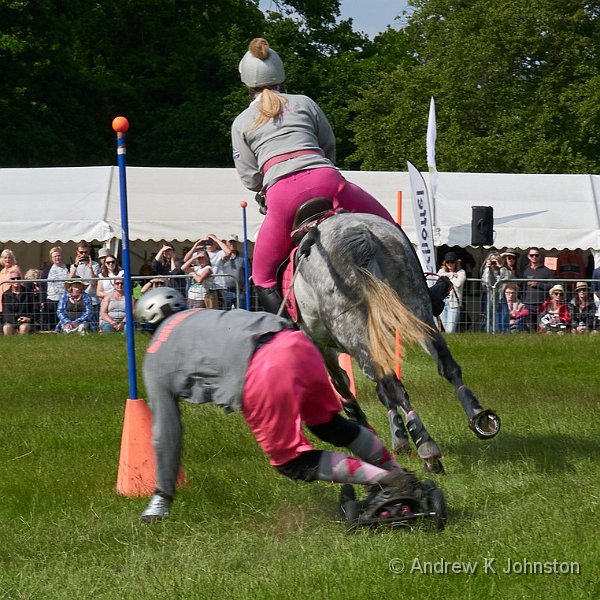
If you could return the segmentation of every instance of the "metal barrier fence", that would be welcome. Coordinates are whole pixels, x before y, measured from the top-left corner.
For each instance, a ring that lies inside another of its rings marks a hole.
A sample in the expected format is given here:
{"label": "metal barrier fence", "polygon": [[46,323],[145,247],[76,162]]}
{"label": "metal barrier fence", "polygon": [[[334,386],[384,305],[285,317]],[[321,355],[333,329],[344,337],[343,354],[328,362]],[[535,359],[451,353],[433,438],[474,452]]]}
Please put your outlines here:
{"label": "metal barrier fence", "polygon": [[[572,290],[575,284],[574,280],[544,279],[512,279],[499,281],[493,286],[488,286],[479,279],[467,279],[464,286],[457,325],[456,332],[475,332],[502,333],[512,330],[506,326],[506,302],[503,291],[507,284],[518,284],[520,293],[517,297],[522,298],[522,292],[528,282],[534,281],[548,288],[557,284],[563,285],[566,292],[566,303],[570,302],[574,295]],[[14,280],[29,288],[35,299],[32,314],[32,332],[54,332],[56,321],[55,315],[48,312],[48,306],[55,313],[56,302],[42,306],[39,301],[39,282],[46,283],[51,280],[30,279],[28,280]],[[191,280],[189,274],[173,275],[133,276],[134,298],[138,298],[146,284],[154,280],[163,280],[166,285],[170,285],[180,290],[185,297]],[[230,289],[222,304],[217,308],[228,309],[236,307],[245,308],[245,295],[239,284],[232,275],[220,274],[215,277],[221,280],[221,289],[228,286],[224,285],[226,278],[232,279],[235,286],[235,292]],[[600,330],[600,280],[582,279],[588,286],[590,298],[595,298],[597,316],[594,329]],[[250,310],[260,310],[260,305],[252,285],[250,291]],[[530,322],[529,325],[512,331],[537,331],[537,322]],[[0,284],[5,291],[10,287],[11,280]],[[118,279],[115,277],[108,278],[93,278],[94,281]],[[543,294],[543,301],[549,297],[546,290]],[[597,296],[593,295],[594,286],[598,287]],[[52,280],[65,283],[69,278],[62,280]],[[442,319],[438,322],[443,331]],[[2,314],[2,323],[6,322]]]}
{"label": "metal barrier fence", "polygon": [[[515,279],[497,281],[494,286],[489,286],[479,279],[467,279],[464,287],[458,322],[457,332],[485,332],[489,333],[524,332],[529,332],[533,333],[537,331],[537,312],[543,302],[549,298],[548,291],[553,285],[562,285],[566,294],[565,301],[568,306],[574,297],[573,289],[576,282],[571,279]],[[504,293],[507,284],[515,284],[519,287],[516,300],[523,301],[523,294],[528,282],[536,282],[545,288],[540,293],[540,303],[526,306],[533,314],[528,317],[523,317],[522,322],[519,326],[510,328],[510,319],[507,319],[508,307]],[[588,292],[590,300],[595,303],[596,313],[600,314],[600,281],[588,279],[579,280],[588,284]],[[600,329],[600,321],[597,316],[595,323],[595,330]],[[599,291],[594,295],[595,286],[599,286]]]}
{"label": "metal barrier fence", "polygon": [[[28,317],[30,324],[30,331],[38,333],[53,333],[56,329],[58,300],[48,300],[42,304],[41,297],[40,284],[54,283],[58,282],[64,284],[74,278],[65,279],[11,279],[0,284],[0,292],[3,294],[8,291],[13,283],[20,283],[29,296],[26,307],[20,312]],[[234,276],[227,274],[217,274],[213,279],[211,288],[218,300],[218,305],[214,308],[227,309],[240,307],[245,309],[245,302],[244,293]],[[164,285],[169,285],[178,289],[187,299],[187,291],[190,286],[191,280],[189,274],[173,275],[132,276],[134,299],[138,298],[146,291],[153,286],[146,285],[154,281],[162,281]],[[23,323],[18,314],[14,314],[8,302],[8,309],[1,312],[0,317],[3,331],[5,323],[9,323],[16,329]],[[80,280],[87,286],[92,281],[113,281],[123,277],[94,277]],[[99,321],[100,299],[95,302],[95,321]],[[97,324],[94,324],[93,330],[97,330]],[[228,280],[232,280],[230,286]]]}

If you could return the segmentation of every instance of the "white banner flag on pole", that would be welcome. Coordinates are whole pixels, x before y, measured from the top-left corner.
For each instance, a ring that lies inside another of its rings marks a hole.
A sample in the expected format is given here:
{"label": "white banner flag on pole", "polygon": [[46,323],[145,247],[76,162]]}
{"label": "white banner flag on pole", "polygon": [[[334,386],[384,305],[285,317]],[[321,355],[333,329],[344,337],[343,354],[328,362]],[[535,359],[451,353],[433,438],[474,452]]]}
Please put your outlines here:
{"label": "white banner flag on pole", "polygon": [[436,165],[436,145],[437,135],[435,99],[431,97],[428,122],[426,142],[427,162],[430,174],[431,194],[432,203],[435,205],[435,201],[437,194],[438,175]]}
{"label": "white banner flag on pole", "polygon": [[[417,252],[421,261],[422,266],[424,273],[436,273],[435,254],[433,235],[432,217],[430,208],[429,197],[426,184],[419,170],[408,160],[407,165],[411,186],[411,190],[414,220],[417,237]],[[431,285],[436,281],[432,278],[428,278],[428,284]]]}

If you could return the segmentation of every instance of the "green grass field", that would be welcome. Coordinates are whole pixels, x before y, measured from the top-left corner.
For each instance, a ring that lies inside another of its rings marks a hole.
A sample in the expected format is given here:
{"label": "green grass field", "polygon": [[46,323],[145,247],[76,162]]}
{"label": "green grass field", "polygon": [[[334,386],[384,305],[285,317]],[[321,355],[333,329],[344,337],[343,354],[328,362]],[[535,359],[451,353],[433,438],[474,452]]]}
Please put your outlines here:
{"label": "green grass field", "polygon": [[[226,415],[212,406],[182,407],[186,429],[184,464],[189,484],[178,495],[169,521],[149,526],[138,523],[147,498],[126,498],[115,493],[123,417],[128,384],[124,337],[118,336],[0,338],[2,394],[0,404],[0,598],[25,599],[300,598],[366,599],[417,598],[600,598],[600,473],[599,448],[600,370],[598,361],[600,338],[463,334],[450,337],[450,344],[469,384],[484,406],[496,409],[502,418],[502,431],[496,439],[482,443],[466,428],[466,420],[450,386],[437,376],[435,365],[419,350],[410,351],[404,363],[405,384],[419,413],[444,452],[447,475],[436,478],[448,496],[449,522],[443,533],[417,529],[346,531],[337,510],[338,485],[321,483],[306,484],[289,480],[272,471],[238,414]],[[388,443],[387,420],[368,380],[357,377],[358,395],[374,425]],[[402,456],[402,463],[422,474],[420,460]],[[139,362],[147,341],[140,337],[136,339]]]}

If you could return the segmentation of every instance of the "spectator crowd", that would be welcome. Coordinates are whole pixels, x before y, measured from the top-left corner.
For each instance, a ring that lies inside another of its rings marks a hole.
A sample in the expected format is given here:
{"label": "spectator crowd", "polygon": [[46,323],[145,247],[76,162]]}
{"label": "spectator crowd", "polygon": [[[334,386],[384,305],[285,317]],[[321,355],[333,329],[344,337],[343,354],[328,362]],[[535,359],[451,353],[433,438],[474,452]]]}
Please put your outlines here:
{"label": "spectator crowd", "polygon": [[[466,302],[474,281],[480,283],[479,305],[480,327],[471,328],[490,332],[597,333],[600,329],[600,267],[587,272],[579,251],[564,250],[548,262],[539,248],[531,247],[522,257],[516,249],[492,250],[487,253],[474,280],[475,262],[463,248],[444,252],[438,275],[448,277],[453,285],[439,319],[440,329],[448,333],[464,330]],[[3,335],[45,332],[87,334],[91,332],[110,333],[123,331],[126,323],[124,273],[117,256],[108,248],[102,247],[96,252],[90,243],[81,240],[76,246],[76,253],[72,263],[66,263],[62,247],[56,246],[49,250],[47,264],[24,271],[10,247],[0,252],[0,312]],[[222,240],[213,234],[208,234],[178,255],[173,244],[163,244],[133,279],[133,301],[150,289],[165,285],[177,289],[186,299],[190,307],[229,309],[245,305],[244,299],[247,285],[243,256],[236,235]]]}
{"label": "spectator crowd", "polygon": [[[0,311],[3,335],[45,332],[87,334],[93,332],[110,333],[123,331],[126,323],[124,273],[117,257],[107,248],[101,247],[97,253],[89,242],[81,241],[76,245],[76,254],[72,263],[65,262],[63,249],[58,245],[50,249],[47,263],[39,268],[30,269],[24,273],[13,251],[6,247],[0,254]],[[145,263],[134,280],[133,301],[154,287],[168,285],[180,291],[187,299],[189,307],[209,307],[227,310],[239,306],[245,292],[246,282],[244,258],[238,249],[237,235],[223,241],[211,233],[192,246],[181,259],[177,256],[173,245],[165,244],[157,252],[150,263]]]}
{"label": "spectator crowd", "polygon": [[[580,251],[561,250],[556,257],[544,258],[541,248],[530,247],[520,262],[520,253],[511,247],[501,251],[494,249],[488,252],[479,271],[481,319],[481,330],[491,332],[588,333],[596,334],[600,329],[600,268],[586,269]],[[450,333],[458,330],[457,323],[464,307],[463,303],[465,282],[470,282],[456,252],[450,251],[445,256],[438,274],[449,277],[455,288],[446,300],[444,312],[440,316],[440,328]]]}

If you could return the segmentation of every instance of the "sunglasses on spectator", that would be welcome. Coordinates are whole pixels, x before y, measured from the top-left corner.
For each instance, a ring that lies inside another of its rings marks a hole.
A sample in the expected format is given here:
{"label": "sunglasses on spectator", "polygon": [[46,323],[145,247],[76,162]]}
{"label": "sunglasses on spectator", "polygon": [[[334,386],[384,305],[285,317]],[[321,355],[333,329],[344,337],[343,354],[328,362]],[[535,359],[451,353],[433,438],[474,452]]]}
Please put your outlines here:
{"label": "sunglasses on spectator", "polygon": [[120,281],[115,281],[113,285],[124,285],[124,282]]}
{"label": "sunglasses on spectator", "polygon": [[564,294],[561,292],[553,292],[553,295],[557,296],[561,296]]}
{"label": "sunglasses on spectator", "polygon": [[532,257],[538,257],[541,255],[537,254],[533,253],[535,254],[530,254],[527,256]]}
{"label": "sunglasses on spectator", "polygon": [[114,264],[117,262],[114,260],[106,260],[105,263],[108,264]]}

